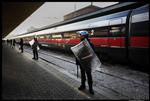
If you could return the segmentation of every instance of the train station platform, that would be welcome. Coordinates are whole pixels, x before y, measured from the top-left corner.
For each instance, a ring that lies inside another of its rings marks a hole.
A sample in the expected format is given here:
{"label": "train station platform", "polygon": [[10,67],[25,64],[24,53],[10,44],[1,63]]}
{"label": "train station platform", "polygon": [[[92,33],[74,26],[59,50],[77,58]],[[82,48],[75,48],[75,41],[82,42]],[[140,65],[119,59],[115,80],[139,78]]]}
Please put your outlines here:
{"label": "train station platform", "polygon": [[[2,99],[6,100],[8,99],[10,100],[15,99],[38,99],[36,100],[43,99],[58,99],[62,100],[67,99],[75,99],[79,100],[86,99],[100,99],[98,100],[107,99],[127,100],[136,99],[140,99],[149,100],[149,75],[138,72],[133,71],[132,73],[128,70],[127,70],[123,73],[122,69],[117,68],[118,70],[112,66],[108,66],[111,67],[109,70],[107,66],[103,65],[100,71],[98,71],[93,75],[94,83],[94,87],[95,95],[90,95],[88,91],[88,89],[82,92],[77,89],[80,85],[80,78],[78,78],[65,69],[69,69],[69,65],[71,68],[71,65],[65,63],[64,68],[60,68],[61,65],[62,67],[61,61],[52,60],[52,57],[46,55],[46,51],[42,50],[40,50],[39,55],[39,60],[33,60],[32,57],[32,53],[29,49],[25,48],[24,53],[20,53],[17,46],[12,48],[12,47],[4,43],[2,45]],[[56,63],[53,62],[58,62],[57,66]],[[142,76],[143,77],[138,77],[138,76]],[[41,53],[43,52],[44,54]]]}
{"label": "train station platform", "polygon": [[[32,55],[30,55],[26,53],[21,54],[16,50],[10,46],[4,45],[3,43],[2,50],[3,54],[2,55],[2,99],[6,100],[9,99],[9,100],[14,99],[61,99],[90,99],[91,97],[77,90],[77,88],[79,85],[79,83],[74,80],[70,78],[64,74],[58,71],[51,66],[46,64],[45,62],[40,59],[38,61],[32,60]],[[101,99],[105,98],[107,97],[105,97],[101,95]],[[74,86],[75,84],[77,86],[75,87]]]}

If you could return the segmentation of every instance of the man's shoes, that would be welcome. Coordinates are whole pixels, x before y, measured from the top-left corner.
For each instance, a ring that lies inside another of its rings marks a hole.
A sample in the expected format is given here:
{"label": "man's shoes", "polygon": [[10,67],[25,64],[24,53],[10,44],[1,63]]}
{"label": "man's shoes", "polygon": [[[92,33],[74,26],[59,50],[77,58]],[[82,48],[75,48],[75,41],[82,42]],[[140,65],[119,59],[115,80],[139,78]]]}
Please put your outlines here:
{"label": "man's shoes", "polygon": [[91,89],[89,90],[90,94],[94,95],[94,93],[93,89]]}
{"label": "man's shoes", "polygon": [[84,90],[85,88],[86,87],[81,85],[78,89],[80,90]]}
{"label": "man's shoes", "polygon": [[34,59],[36,58],[31,58]]}

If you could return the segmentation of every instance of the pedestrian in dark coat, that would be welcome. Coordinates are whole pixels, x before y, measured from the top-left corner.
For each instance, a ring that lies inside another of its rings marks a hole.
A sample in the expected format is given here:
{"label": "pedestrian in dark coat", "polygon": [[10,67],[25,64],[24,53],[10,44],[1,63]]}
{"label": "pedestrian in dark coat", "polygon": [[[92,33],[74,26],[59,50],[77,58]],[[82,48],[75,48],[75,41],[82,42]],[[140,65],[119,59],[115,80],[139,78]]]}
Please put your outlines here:
{"label": "pedestrian in dark coat", "polygon": [[[76,59],[76,64],[79,65],[80,65],[81,75],[81,86],[77,89],[82,90],[84,90],[86,88],[85,84],[86,78],[86,74],[87,76],[89,88],[89,92],[92,94],[94,94],[93,86],[93,82],[92,77],[91,68],[86,67],[82,67],[79,61]],[[90,44],[94,51],[94,46],[90,41],[88,38],[88,32],[86,31],[82,31],[80,32],[81,31],[77,32],[80,34],[80,38],[82,42],[84,39],[88,39],[87,40]]]}
{"label": "pedestrian in dark coat", "polygon": [[38,60],[38,53],[37,49],[39,46],[39,42],[38,44],[37,38],[34,38],[34,42],[32,46],[33,52],[33,58],[32,59]]}
{"label": "pedestrian in dark coat", "polygon": [[9,40],[7,38],[7,46],[9,44]]}
{"label": "pedestrian in dark coat", "polygon": [[22,51],[20,52],[23,53],[23,39],[21,37],[20,41],[19,46],[20,44],[20,48],[18,48]]}
{"label": "pedestrian in dark coat", "polygon": [[10,43],[11,48],[13,46],[13,42],[11,38]]}
{"label": "pedestrian in dark coat", "polygon": [[15,48],[15,43],[16,43],[15,39],[13,39],[13,45]]}

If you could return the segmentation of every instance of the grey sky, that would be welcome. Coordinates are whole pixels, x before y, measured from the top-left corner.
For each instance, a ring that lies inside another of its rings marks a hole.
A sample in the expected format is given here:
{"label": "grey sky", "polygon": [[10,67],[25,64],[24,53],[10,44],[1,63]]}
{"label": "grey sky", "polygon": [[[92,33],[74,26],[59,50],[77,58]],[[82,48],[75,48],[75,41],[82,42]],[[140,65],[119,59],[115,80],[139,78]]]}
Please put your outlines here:
{"label": "grey sky", "polygon": [[[76,10],[78,10],[87,6],[91,4],[91,2],[46,2],[38,9],[29,17],[24,21],[10,33],[7,37],[10,36],[14,36],[14,35],[26,33],[28,29],[30,29],[32,27],[38,28],[53,24],[57,22],[63,21],[63,16]],[[113,4],[117,3],[119,2],[93,2],[93,5],[103,8],[104,7],[109,6]]]}

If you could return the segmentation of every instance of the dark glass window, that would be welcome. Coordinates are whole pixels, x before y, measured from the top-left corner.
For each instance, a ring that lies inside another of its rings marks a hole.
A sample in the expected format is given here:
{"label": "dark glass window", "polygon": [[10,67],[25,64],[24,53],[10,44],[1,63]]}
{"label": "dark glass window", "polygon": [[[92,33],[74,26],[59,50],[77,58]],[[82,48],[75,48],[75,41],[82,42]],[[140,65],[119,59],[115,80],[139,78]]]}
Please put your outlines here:
{"label": "dark glass window", "polygon": [[149,22],[147,21],[143,21],[145,22],[141,22],[133,23],[131,25],[131,36],[148,36],[149,34]]}
{"label": "dark glass window", "polygon": [[39,38],[44,38],[44,35],[40,35]]}
{"label": "dark glass window", "polygon": [[55,39],[61,39],[62,38],[62,34],[52,34],[52,38]]}
{"label": "dark glass window", "polygon": [[119,36],[124,36],[125,34],[125,26],[111,26],[109,32],[110,37],[111,36],[116,36],[114,37]]}
{"label": "dark glass window", "polygon": [[65,32],[64,34],[63,32],[63,37],[66,38],[78,38],[80,36],[75,32]]}
{"label": "dark glass window", "polygon": [[44,37],[47,39],[51,38],[50,37],[50,35],[45,35]]}
{"label": "dark glass window", "polygon": [[97,28],[89,30],[89,32],[91,37],[104,37],[108,36],[108,28]]}

